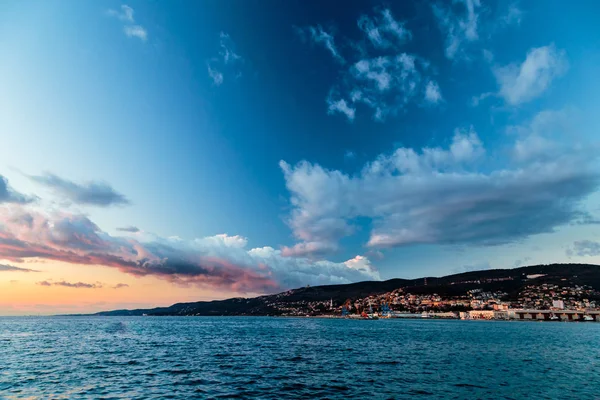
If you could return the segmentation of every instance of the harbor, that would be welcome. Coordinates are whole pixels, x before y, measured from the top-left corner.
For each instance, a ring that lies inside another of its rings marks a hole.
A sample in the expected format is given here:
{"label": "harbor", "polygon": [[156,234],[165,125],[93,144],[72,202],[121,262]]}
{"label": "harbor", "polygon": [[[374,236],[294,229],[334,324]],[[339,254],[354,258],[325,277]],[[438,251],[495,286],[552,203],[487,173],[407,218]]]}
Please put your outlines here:
{"label": "harbor", "polygon": [[385,319],[449,319],[472,320],[493,320],[516,321],[539,321],[562,322],[600,322],[600,311],[594,310],[583,311],[575,310],[541,310],[519,309],[502,310],[498,311],[490,310],[475,310],[460,312],[428,312],[426,311],[418,313],[388,311],[386,312],[373,312],[372,309],[368,312],[364,311],[360,313],[345,313],[341,315],[342,318],[353,319],[366,319],[370,320]]}

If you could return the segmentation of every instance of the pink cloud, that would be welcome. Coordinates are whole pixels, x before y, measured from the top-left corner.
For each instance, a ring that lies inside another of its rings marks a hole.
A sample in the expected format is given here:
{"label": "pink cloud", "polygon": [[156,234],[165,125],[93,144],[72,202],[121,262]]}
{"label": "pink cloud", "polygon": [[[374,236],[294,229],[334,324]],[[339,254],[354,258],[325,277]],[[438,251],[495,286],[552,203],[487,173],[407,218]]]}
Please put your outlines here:
{"label": "pink cloud", "polygon": [[361,261],[358,268],[356,260],[338,263],[323,260],[317,261],[302,257],[302,252],[293,255],[268,247],[246,250],[247,238],[235,235],[221,234],[187,241],[179,238],[164,238],[148,234],[131,237],[112,236],[102,230],[86,216],[62,212],[48,213],[37,212],[19,205],[0,209],[0,260],[15,262],[41,260],[56,261],[80,265],[99,265],[115,268],[125,273],[139,277],[154,276],[179,285],[193,285],[242,293],[266,293],[309,285],[346,283],[379,278],[377,271],[367,259]]}
{"label": "pink cloud", "polygon": [[144,244],[135,240],[111,236],[103,232],[85,216],[58,213],[48,216],[42,214],[20,210],[15,214],[13,209],[0,216],[5,221],[0,228],[0,258],[15,262],[31,258],[38,258],[82,265],[100,265],[117,268],[123,272],[137,276],[153,275],[180,284],[194,284],[232,290],[242,292],[272,291],[278,289],[278,284],[263,273],[214,257],[203,256],[201,252],[182,251],[168,244],[160,244],[156,243]]}

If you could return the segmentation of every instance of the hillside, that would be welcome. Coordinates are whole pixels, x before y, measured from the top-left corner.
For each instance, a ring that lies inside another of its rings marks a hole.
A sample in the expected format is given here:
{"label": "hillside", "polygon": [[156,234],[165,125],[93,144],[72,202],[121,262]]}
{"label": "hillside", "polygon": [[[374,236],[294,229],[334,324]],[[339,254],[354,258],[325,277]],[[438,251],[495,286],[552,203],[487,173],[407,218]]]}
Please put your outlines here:
{"label": "hillside", "polygon": [[339,308],[346,299],[359,300],[400,290],[404,293],[426,296],[435,294],[443,298],[465,298],[470,291],[477,290],[492,293],[502,293],[503,301],[517,300],[528,287],[546,285],[559,285],[563,287],[587,287],[592,289],[587,296],[594,298],[594,291],[600,291],[600,266],[588,264],[552,264],[531,266],[512,269],[502,269],[474,271],[440,277],[427,277],[414,280],[394,279],[383,281],[368,281],[349,284],[308,287],[299,288],[276,294],[250,298],[235,298],[224,300],[187,303],[179,303],[166,307],[147,309],[106,311],[95,314],[103,316],[120,315],[191,315],[212,316],[255,315],[280,315],[307,313],[331,313],[325,305],[332,301],[334,308]]}

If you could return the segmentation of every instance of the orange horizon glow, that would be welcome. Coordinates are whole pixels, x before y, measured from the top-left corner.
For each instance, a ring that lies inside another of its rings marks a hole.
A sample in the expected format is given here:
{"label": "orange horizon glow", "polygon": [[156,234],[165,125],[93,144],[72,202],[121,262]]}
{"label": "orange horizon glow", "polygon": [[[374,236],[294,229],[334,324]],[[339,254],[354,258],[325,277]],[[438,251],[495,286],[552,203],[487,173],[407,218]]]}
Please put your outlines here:
{"label": "orange horizon glow", "polygon": [[[0,271],[0,316],[69,314],[88,313],[118,309],[148,308],[169,306],[175,303],[216,300],[234,297],[252,297],[260,293],[239,293],[191,286],[180,286],[152,276],[134,277],[111,267],[82,265],[40,260],[31,260],[17,265],[0,260],[0,264],[4,263],[41,272]],[[77,288],[53,285],[53,283],[62,281],[73,283],[81,282],[95,285],[95,288]],[[43,281],[48,281],[52,286],[39,285]],[[118,288],[114,288],[119,284],[129,286]]]}

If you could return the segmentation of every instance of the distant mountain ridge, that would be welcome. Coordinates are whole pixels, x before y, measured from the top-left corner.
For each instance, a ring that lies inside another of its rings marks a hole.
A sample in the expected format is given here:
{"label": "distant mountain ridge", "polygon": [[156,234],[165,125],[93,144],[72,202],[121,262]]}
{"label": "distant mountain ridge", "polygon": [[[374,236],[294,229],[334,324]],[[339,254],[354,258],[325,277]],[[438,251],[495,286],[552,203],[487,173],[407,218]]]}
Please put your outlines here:
{"label": "distant mountain ridge", "polygon": [[320,302],[331,301],[335,307],[339,307],[347,299],[354,299],[383,294],[401,288],[413,294],[429,294],[434,293],[444,296],[461,295],[472,289],[481,289],[487,291],[500,291],[508,293],[509,297],[516,296],[521,289],[533,283],[538,284],[547,283],[568,285],[588,286],[600,291],[600,266],[592,264],[552,264],[530,266],[511,269],[497,269],[465,272],[441,277],[427,277],[416,279],[392,279],[384,281],[369,281],[347,284],[306,287],[289,290],[281,293],[250,298],[234,298],[223,300],[205,301],[174,304],[168,307],[160,307],[151,309],[119,310],[100,312],[92,315],[107,316],[139,316],[143,315],[168,316],[186,316],[190,315],[209,316],[266,315],[283,315],[287,307],[301,307],[310,302]]}

